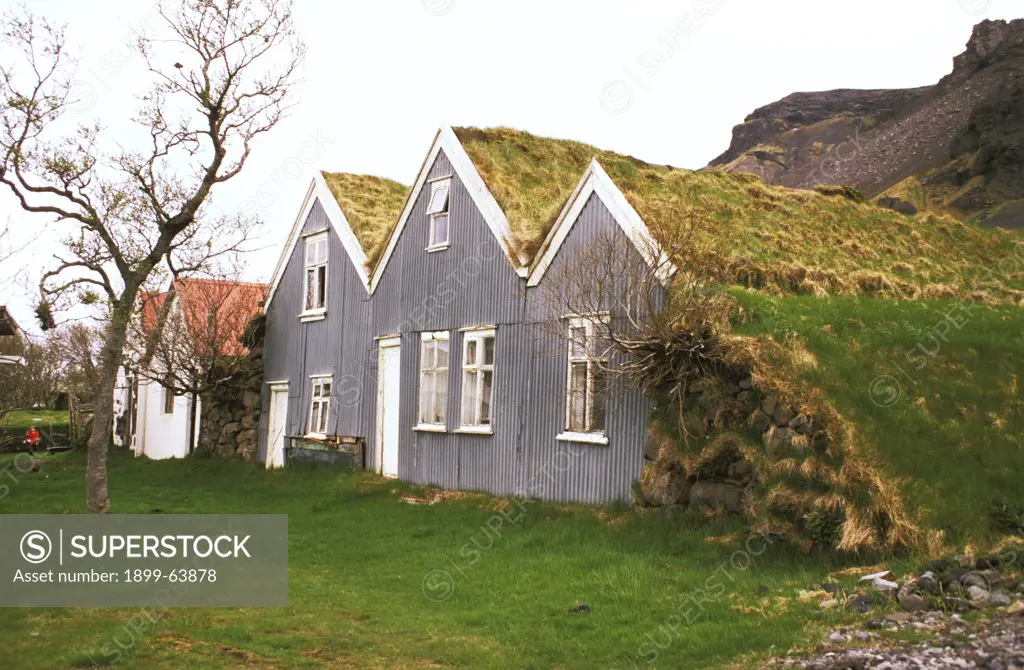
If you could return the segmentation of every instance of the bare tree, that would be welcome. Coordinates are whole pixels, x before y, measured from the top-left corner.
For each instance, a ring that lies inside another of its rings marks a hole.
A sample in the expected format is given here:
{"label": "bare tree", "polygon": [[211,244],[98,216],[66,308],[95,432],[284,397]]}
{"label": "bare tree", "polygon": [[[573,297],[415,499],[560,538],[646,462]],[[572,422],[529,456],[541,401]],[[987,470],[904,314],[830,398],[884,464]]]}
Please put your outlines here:
{"label": "bare tree", "polygon": [[122,360],[126,333],[141,291],[161,264],[178,271],[200,267],[214,254],[239,246],[239,240],[218,244],[234,230],[244,234],[250,225],[240,217],[225,217],[212,222],[205,207],[215,186],[235,177],[244,167],[256,139],[271,130],[283,116],[304,49],[295,34],[288,0],[185,0],[180,4],[157,7],[165,34],[139,37],[138,45],[153,86],[143,94],[134,120],[146,139],[134,150],[130,141],[107,152],[99,124],[66,132],[74,64],[68,57],[64,30],[32,15],[27,9],[3,19],[3,41],[21,60],[0,65],[0,179],[26,211],[54,218],[66,227],[66,252],[42,278],[39,316],[43,326],[54,326],[53,312],[73,299],[105,305],[106,330],[100,355],[95,419],[88,445],[86,500],[89,511],[103,514],[110,510],[106,464],[112,429],[113,391]]}
{"label": "bare tree", "polygon": [[0,276],[0,295],[6,295],[10,287],[14,285],[23,274],[24,267],[16,269],[12,267],[14,258],[28,247],[31,242],[26,242],[16,245],[12,238],[10,217],[4,228],[0,229],[0,268],[3,268],[3,272]]}
{"label": "bare tree", "polygon": [[51,332],[49,336],[50,348],[54,357],[62,366],[62,379],[63,389],[84,402],[95,402],[95,395],[99,385],[99,355],[102,348],[103,331],[95,326],[87,323],[73,323]]}
{"label": "bare tree", "polygon": [[22,341],[20,352],[24,363],[17,365],[0,365],[0,385],[5,390],[0,396],[0,406],[10,410],[49,404],[61,386],[63,371],[63,364],[55,354],[52,342],[47,340],[38,342],[26,337]]}

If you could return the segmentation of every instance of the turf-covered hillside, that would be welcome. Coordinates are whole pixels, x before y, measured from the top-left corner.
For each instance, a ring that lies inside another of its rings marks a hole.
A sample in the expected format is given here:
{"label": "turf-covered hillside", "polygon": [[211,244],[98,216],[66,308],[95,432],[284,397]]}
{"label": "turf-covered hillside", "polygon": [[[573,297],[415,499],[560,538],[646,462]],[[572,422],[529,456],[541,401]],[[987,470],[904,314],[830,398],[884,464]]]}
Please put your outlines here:
{"label": "turf-covered hillside", "polygon": [[692,226],[699,229],[701,246],[718,258],[716,263],[725,282],[813,294],[880,294],[903,298],[949,297],[983,290],[987,299],[1015,303],[1021,301],[1024,273],[1018,271],[1007,276],[988,273],[1003,259],[1012,255],[1018,234],[1001,230],[984,230],[931,214],[910,217],[845,197],[765,185],[754,176],[713,171],[692,171],[658,165],[572,141],[549,139],[506,128],[485,129],[456,128],[457,137],[508,218],[517,243],[526,257],[534,255],[591,160],[596,158],[660,241],[670,247],[683,228]]}
{"label": "turf-covered hillside", "polygon": [[372,268],[386,246],[389,234],[396,224],[408,192],[408,187],[392,180],[380,177],[347,173],[322,172],[323,177],[349,222],[367,257],[367,263]]}
{"label": "turf-covered hillside", "polygon": [[734,333],[782,342],[795,337],[815,358],[814,364],[793,368],[790,383],[820,390],[860,436],[860,457],[899,487],[908,513],[931,537],[930,551],[940,547],[935,531],[942,531],[944,544],[959,547],[972,543],[989,545],[1016,529],[995,513],[997,505],[1012,516],[1024,508],[1024,402],[1019,385],[1024,373],[1024,312],[1013,306],[988,306],[939,301],[899,302],[867,297],[832,297],[825,300],[808,296],[773,297],[740,290],[735,295],[745,313]]}

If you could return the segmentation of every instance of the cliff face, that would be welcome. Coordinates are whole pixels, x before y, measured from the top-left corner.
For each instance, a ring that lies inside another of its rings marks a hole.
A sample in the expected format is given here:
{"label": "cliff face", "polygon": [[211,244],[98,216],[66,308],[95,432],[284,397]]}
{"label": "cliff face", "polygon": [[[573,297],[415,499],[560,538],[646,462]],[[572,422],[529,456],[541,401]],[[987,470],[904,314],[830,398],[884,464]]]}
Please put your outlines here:
{"label": "cliff face", "polygon": [[901,199],[919,209],[939,211],[993,225],[1024,226],[1024,80],[1024,18],[1012,21],[985,21],[976,26],[965,51],[954,58],[953,71],[933,86],[898,90],[840,90],[812,93],[796,93],[756,110],[734,129],[731,147],[708,167],[758,174],[766,182],[807,189],[819,184],[842,184],[855,187],[870,197]]}
{"label": "cliff face", "polygon": [[[712,161],[711,165],[726,165],[759,145],[770,145],[788,134],[788,139],[801,137],[794,131],[817,126],[822,130],[821,123],[841,120],[851,122],[843,125],[872,127],[901,116],[932,87],[924,87],[916,89],[892,90],[868,90],[840,89],[822,92],[802,92],[794,93],[778,101],[759,108],[745,118],[744,123],[734,127],[732,142],[728,150]],[[840,132],[836,139],[843,141],[846,137]]]}

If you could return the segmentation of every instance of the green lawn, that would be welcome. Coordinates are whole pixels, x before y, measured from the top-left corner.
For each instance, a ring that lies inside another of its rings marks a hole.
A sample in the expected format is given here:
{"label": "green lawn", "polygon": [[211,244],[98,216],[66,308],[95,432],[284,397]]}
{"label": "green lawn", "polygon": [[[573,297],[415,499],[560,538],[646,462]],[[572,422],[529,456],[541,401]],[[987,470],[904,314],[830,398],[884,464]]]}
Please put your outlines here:
{"label": "green lawn", "polygon": [[66,410],[59,411],[44,409],[20,410],[12,411],[0,418],[0,443],[5,436],[19,440],[23,439],[25,433],[30,425],[35,425],[40,432],[45,434],[54,433],[67,436],[69,416]]}
{"label": "green lawn", "polygon": [[901,302],[863,297],[832,297],[824,300],[807,296],[775,298],[740,291],[735,294],[747,311],[749,321],[737,330],[743,334],[769,335],[781,343],[788,333],[797,333],[817,359],[817,367],[802,369],[802,382],[821,389],[864,438],[883,471],[898,479],[912,510],[926,527],[943,529],[950,545],[989,544],[1000,535],[989,519],[990,504],[999,500],[1024,509],[1024,401],[1019,388],[1024,375],[1024,310],[1014,306],[988,307],[950,301]]}
{"label": "green lawn", "polygon": [[[371,476],[316,468],[266,472],[251,464],[200,459],[171,462],[138,461],[118,452],[113,456],[110,471],[114,511],[121,513],[288,513],[290,526],[290,606],[285,609],[173,609],[143,632],[122,661],[123,667],[328,667],[383,668],[402,667],[559,668],[708,667],[749,662],[749,657],[819,642],[824,628],[847,614],[830,611],[823,619],[816,605],[792,598],[796,591],[819,582],[835,567],[826,557],[800,555],[778,542],[750,541],[742,526],[731,522],[604,509],[528,504],[500,526],[493,520],[498,503],[481,495],[433,505],[409,505],[399,498],[418,489]],[[0,668],[87,668],[115,638],[130,640],[124,628],[134,610],[0,609]],[[48,457],[42,473],[20,474],[0,506],[0,513],[82,513],[84,458],[78,453]],[[581,601],[590,605],[590,613],[569,613]],[[706,600],[700,610],[691,598]]]}

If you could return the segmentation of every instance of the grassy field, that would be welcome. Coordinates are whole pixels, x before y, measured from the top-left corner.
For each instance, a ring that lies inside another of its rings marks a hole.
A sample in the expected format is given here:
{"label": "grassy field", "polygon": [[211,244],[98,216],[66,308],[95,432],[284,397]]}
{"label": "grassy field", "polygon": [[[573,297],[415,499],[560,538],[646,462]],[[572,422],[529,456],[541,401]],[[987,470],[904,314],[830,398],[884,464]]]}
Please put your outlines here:
{"label": "grassy field", "polygon": [[[420,667],[521,668],[752,667],[769,655],[816,646],[826,631],[853,616],[841,610],[819,610],[816,598],[799,597],[802,590],[836,577],[850,585],[855,578],[839,573],[857,562],[887,567],[902,575],[921,559],[808,555],[748,533],[740,522],[684,514],[671,519],[657,511],[533,505],[495,517],[503,502],[479,495],[449,495],[437,504],[407,505],[403,496],[431,497],[437,493],[363,474],[306,468],[267,472],[252,464],[198,459],[162,463],[133,459],[118,450],[111,461],[112,503],[118,513],[288,513],[290,526],[290,607],[281,609],[170,609],[137,637],[124,632],[135,609],[0,610],[0,668],[87,668],[116,642],[134,639],[120,663],[121,667],[192,668],[363,668]],[[938,301],[899,302],[865,297],[770,296],[735,290],[745,315],[735,332],[784,342],[795,334],[818,364],[801,368],[801,383],[821,389],[865,440],[877,466],[897,483],[921,526],[944,530],[947,547],[985,549],[1001,536],[988,515],[993,501],[1023,507],[1024,411],[1018,381],[1024,371],[1024,314],[1017,308]],[[42,473],[19,474],[0,503],[0,514],[82,512],[84,457],[78,452],[47,458]],[[0,457],[0,476],[14,462]],[[579,603],[587,603],[590,612],[570,612]]]}
{"label": "grassy field", "polygon": [[735,292],[750,320],[736,330],[742,334],[769,335],[778,342],[795,332],[817,359],[817,366],[803,368],[801,382],[821,389],[874,450],[874,462],[896,479],[922,525],[943,530],[950,545],[983,544],[995,540],[999,534],[989,521],[990,504],[999,500],[1024,509],[1024,437],[1024,402],[1018,384],[1024,373],[1024,312],[1014,307],[991,307],[948,301],[897,302],[863,297],[832,297],[826,300],[805,296],[776,298],[745,292]]}
{"label": "grassy field", "polygon": [[26,431],[30,425],[35,425],[41,433],[55,433],[66,435],[68,427],[68,412],[43,409],[34,410],[19,410],[8,413],[0,421],[0,441],[6,436],[19,440],[23,438]]}
{"label": "grassy field", "polygon": [[[837,566],[822,556],[808,556],[749,535],[733,522],[634,514],[623,510],[531,505],[499,527],[492,520],[499,503],[483,496],[463,496],[434,505],[408,505],[399,498],[422,490],[369,476],[313,468],[268,472],[248,464],[208,460],[152,462],[115,454],[111,464],[113,506],[118,513],[285,513],[289,514],[290,606],[285,609],[168,609],[125,654],[123,667],[193,668],[262,667],[284,668],[503,667],[548,668],[716,667],[819,641],[825,628],[847,614],[832,611],[822,618],[815,603],[793,598],[796,591],[820,582]],[[123,627],[134,611],[107,609],[0,610],[0,668],[87,668],[116,635],[127,641]],[[22,474],[0,505],[0,513],[82,513],[84,457],[74,453],[48,458],[42,473]],[[576,603],[588,603],[590,613],[570,613]]]}

